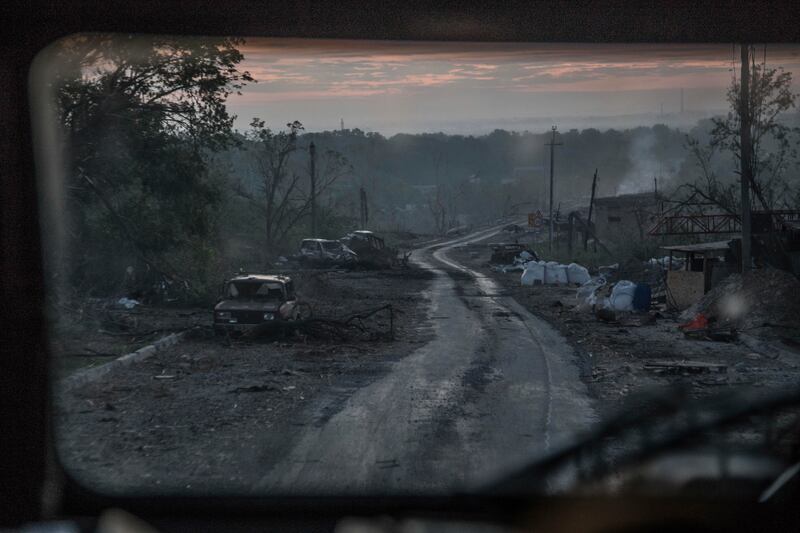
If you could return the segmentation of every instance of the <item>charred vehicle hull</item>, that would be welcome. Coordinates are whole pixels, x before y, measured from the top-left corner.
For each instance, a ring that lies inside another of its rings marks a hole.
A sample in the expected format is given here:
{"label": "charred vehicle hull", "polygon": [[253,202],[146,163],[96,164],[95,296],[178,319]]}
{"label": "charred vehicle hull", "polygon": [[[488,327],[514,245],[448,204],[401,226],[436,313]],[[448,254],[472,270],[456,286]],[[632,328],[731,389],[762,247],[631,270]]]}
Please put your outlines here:
{"label": "charred vehicle hull", "polygon": [[312,266],[324,267],[339,266],[351,266],[358,262],[358,257],[355,252],[340,242],[331,240],[319,239],[304,239],[301,244],[300,250],[296,257],[300,262]]}
{"label": "charred vehicle hull", "polygon": [[283,276],[250,275],[236,277],[226,282],[223,289],[223,295],[215,306],[213,313],[213,326],[216,334],[224,334],[232,332],[240,333],[256,327],[272,326],[285,328],[298,318],[299,314],[298,302],[294,294],[293,283],[290,278]]}

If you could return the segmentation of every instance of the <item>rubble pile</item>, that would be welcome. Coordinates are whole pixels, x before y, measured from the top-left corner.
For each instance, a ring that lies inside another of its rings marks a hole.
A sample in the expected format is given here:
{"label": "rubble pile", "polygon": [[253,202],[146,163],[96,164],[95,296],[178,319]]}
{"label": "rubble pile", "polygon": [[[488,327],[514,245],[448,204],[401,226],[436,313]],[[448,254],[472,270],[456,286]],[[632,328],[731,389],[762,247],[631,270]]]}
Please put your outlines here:
{"label": "rubble pile", "polygon": [[764,334],[766,328],[782,328],[786,334],[786,329],[800,330],[800,300],[796,296],[800,291],[800,281],[790,273],[772,268],[757,269],[745,275],[737,274],[731,275],[709,292],[699,301],[681,314],[681,319],[690,320],[699,313],[717,321],[734,323],[743,330],[753,330],[753,334]]}

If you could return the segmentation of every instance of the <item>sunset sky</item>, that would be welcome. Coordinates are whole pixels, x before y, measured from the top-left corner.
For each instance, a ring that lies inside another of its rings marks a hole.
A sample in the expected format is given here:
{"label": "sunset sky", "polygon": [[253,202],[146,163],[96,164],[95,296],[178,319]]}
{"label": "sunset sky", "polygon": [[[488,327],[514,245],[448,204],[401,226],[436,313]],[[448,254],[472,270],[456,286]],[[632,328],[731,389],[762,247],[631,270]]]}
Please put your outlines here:
{"label": "sunset sky", "polygon": [[[463,133],[483,133],[496,128],[537,131],[553,121],[568,126],[603,125],[611,117],[628,116],[630,121],[657,121],[662,109],[667,116],[680,111],[680,88],[684,88],[684,123],[696,117],[726,109],[725,91],[730,82],[739,52],[730,45],[555,44],[392,42],[274,39],[248,39],[242,49],[245,59],[241,66],[259,80],[229,100],[229,109],[239,116],[235,127],[243,130],[255,115],[277,128],[293,120],[300,120],[309,131],[336,129],[344,118],[345,127],[385,133],[436,131]],[[767,45],[767,63],[800,74],[800,46]],[[763,59],[764,46],[757,46],[757,59]]]}

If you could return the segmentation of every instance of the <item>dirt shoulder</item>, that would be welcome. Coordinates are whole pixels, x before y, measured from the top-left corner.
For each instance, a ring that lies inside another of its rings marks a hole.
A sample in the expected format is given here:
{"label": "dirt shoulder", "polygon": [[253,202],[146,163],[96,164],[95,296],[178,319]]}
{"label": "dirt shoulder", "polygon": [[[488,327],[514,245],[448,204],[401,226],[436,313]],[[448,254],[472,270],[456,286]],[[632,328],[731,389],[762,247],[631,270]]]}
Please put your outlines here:
{"label": "dirt shoulder", "polygon": [[[520,286],[520,272],[493,272],[487,263],[491,253],[486,245],[479,244],[453,250],[451,257],[498,281],[515,300],[531,312],[547,321],[563,335],[574,349],[582,369],[582,377],[596,401],[598,412],[603,418],[616,412],[624,406],[634,406],[642,400],[639,393],[685,386],[692,397],[699,397],[739,387],[765,390],[795,384],[800,376],[800,351],[744,334],[738,342],[718,342],[688,339],[677,327],[682,322],[676,313],[648,313],[654,320],[650,325],[638,325],[647,315],[630,315],[613,324],[598,320],[593,313],[577,310],[576,286]],[[689,363],[682,366],[670,363]]]}
{"label": "dirt shoulder", "polygon": [[[297,273],[298,295],[313,302],[316,316],[338,317],[390,303],[394,310],[395,340],[371,340],[365,336],[344,341],[299,336],[228,341],[210,334],[210,312],[189,339],[144,361],[116,370],[100,381],[58,395],[57,412],[59,453],[68,471],[80,481],[107,491],[154,490],[179,492],[228,489],[241,492],[292,444],[293,435],[305,425],[323,424],[353,392],[391,371],[392,363],[409,354],[432,337],[426,310],[425,290],[432,275],[427,271],[413,269],[389,271]],[[388,315],[379,313],[365,325],[369,331],[388,329]]]}

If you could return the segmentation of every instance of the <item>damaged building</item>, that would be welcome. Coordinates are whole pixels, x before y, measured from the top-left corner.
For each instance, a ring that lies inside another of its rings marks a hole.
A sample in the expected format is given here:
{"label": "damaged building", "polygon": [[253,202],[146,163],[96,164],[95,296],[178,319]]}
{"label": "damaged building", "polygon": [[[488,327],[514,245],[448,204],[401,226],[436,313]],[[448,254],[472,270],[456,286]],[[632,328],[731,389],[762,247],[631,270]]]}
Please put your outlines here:
{"label": "damaged building", "polygon": [[662,211],[663,199],[659,193],[647,192],[610,197],[596,198],[594,202],[592,219],[596,236],[602,242],[614,244],[624,242],[633,238],[643,240],[649,237],[648,231],[658,219]]}

